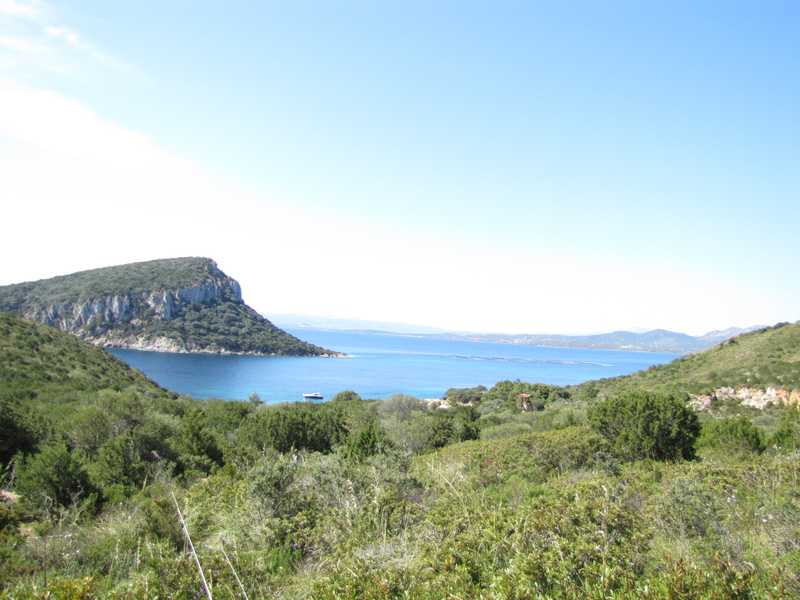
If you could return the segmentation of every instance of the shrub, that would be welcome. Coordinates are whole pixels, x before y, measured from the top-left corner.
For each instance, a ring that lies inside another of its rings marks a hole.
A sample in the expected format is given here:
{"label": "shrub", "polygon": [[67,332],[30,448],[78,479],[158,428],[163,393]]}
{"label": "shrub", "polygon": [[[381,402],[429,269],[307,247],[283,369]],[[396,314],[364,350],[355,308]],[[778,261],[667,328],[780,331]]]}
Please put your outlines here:
{"label": "shrub", "polygon": [[625,462],[648,458],[656,460],[673,460],[680,459],[691,460],[695,458],[695,442],[699,434],[700,428],[696,414],[684,402],[675,396],[636,390],[603,401],[590,407],[587,416],[587,423],[596,431],[605,437],[611,445],[613,454]]}
{"label": "shrub", "polygon": [[745,416],[737,418],[730,418],[708,421],[703,424],[702,432],[698,440],[698,447],[737,449],[754,454],[761,454],[766,448],[765,438],[760,428],[756,426]]}
{"label": "shrub", "polygon": [[23,497],[23,501],[28,508],[37,512],[49,512],[52,508],[67,507],[86,497],[93,491],[87,474],[84,468],[62,442],[45,448],[38,454],[23,462],[19,472],[15,490]]}
{"label": "shrub", "polygon": [[782,451],[786,453],[790,453],[796,450],[800,445],[800,412],[795,407],[790,405],[785,408],[783,415],[777,429],[769,438],[766,443],[770,447],[777,451]]}
{"label": "shrub", "polygon": [[0,467],[6,466],[17,452],[31,452],[35,450],[38,442],[36,429],[30,422],[29,416],[23,413],[23,405],[20,398],[4,394],[0,399],[0,439]]}
{"label": "shrub", "polygon": [[297,469],[294,464],[284,457],[272,451],[262,458],[247,474],[247,492],[254,508],[261,520],[279,516],[292,515],[297,509],[297,503],[296,492],[291,491],[290,487],[294,481],[297,474]]}
{"label": "shrub", "polygon": [[336,394],[333,398],[333,402],[346,401],[358,401],[362,400],[361,396],[354,391],[350,390],[345,390]]}

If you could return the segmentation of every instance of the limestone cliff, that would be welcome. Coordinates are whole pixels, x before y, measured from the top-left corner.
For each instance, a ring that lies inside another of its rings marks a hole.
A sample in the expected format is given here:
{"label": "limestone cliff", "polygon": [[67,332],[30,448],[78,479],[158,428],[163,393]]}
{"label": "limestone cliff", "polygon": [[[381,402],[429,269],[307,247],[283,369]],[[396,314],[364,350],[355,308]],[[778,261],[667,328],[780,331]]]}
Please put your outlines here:
{"label": "limestone cliff", "polygon": [[222,272],[214,261],[206,258],[183,258],[152,261],[86,271],[56,278],[0,287],[0,311],[10,313],[60,329],[95,344],[161,351],[297,355],[333,355],[338,354],[301,341],[276,327],[244,303],[239,283]]}

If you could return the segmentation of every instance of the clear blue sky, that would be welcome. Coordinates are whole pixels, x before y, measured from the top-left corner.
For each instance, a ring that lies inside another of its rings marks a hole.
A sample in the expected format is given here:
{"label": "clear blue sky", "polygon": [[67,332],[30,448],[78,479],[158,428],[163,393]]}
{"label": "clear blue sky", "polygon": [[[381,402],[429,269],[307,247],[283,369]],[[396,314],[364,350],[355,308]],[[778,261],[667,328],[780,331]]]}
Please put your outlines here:
{"label": "clear blue sky", "polygon": [[38,1],[0,0],[0,193],[11,227],[0,248],[14,262],[0,270],[0,285],[136,260],[188,255],[210,256],[243,284],[245,300],[262,312],[288,312],[407,322],[464,330],[520,332],[589,332],[631,327],[662,327],[690,333],[800,319],[797,234],[800,217],[800,4],[795,2],[677,1],[391,1],[369,2]]}

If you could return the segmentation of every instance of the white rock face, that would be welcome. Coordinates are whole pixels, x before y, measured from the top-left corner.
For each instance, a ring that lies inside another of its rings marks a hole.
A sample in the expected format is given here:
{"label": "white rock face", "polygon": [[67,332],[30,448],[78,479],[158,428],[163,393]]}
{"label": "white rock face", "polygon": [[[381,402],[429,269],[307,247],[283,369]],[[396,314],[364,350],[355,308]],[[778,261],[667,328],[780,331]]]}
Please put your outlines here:
{"label": "white rock face", "polygon": [[183,287],[167,291],[148,292],[128,295],[119,295],[96,298],[83,302],[68,301],[26,311],[23,316],[28,319],[41,322],[101,346],[115,346],[169,352],[183,352],[200,351],[195,348],[188,348],[181,342],[162,337],[147,337],[131,332],[120,331],[114,325],[125,324],[140,326],[155,321],[167,321],[175,318],[181,303],[198,303],[206,305],[224,298],[241,301],[241,288],[238,282],[229,278],[216,278],[199,282],[195,286]]}
{"label": "white rock face", "polygon": [[192,287],[178,288],[172,291],[154,292],[120,296],[112,296],[93,299],[83,303],[67,302],[27,311],[23,316],[28,319],[37,321],[74,334],[96,317],[101,316],[110,323],[122,321],[132,321],[148,312],[158,320],[171,320],[181,302],[195,302],[207,304],[226,295],[241,301],[241,289],[238,282],[231,280],[227,281],[211,280]]}
{"label": "white rock face", "polygon": [[711,410],[715,402],[737,403],[742,406],[748,406],[763,410],[771,404],[780,405],[796,405],[800,410],[800,391],[779,389],[768,387],[763,389],[742,387],[738,388],[722,387],[709,394],[696,397],[689,403],[696,410]]}
{"label": "white rock face", "polygon": [[155,337],[148,339],[141,337],[126,337],[109,335],[105,335],[89,340],[96,345],[107,347],[119,347],[160,352],[166,352],[185,353],[189,352],[185,345],[175,340],[169,339],[162,337]]}

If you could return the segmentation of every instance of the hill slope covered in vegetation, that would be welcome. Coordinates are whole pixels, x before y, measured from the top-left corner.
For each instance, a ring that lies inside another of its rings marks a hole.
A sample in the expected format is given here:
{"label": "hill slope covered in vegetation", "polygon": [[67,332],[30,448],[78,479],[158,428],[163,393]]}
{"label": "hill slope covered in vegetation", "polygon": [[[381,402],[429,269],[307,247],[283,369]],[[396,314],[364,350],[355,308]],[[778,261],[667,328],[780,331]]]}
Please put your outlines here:
{"label": "hill slope covered in vegetation", "polygon": [[702,352],[678,358],[667,364],[655,366],[629,375],[589,382],[578,388],[593,389],[602,396],[612,395],[636,388],[662,392],[697,395],[710,393],[723,387],[776,388],[791,390],[800,389],[800,324],[781,323],[771,327],[767,327],[732,338]]}
{"label": "hill slope covered in vegetation", "polygon": [[42,324],[25,320],[6,314],[0,314],[0,378],[3,393],[23,391],[27,392],[92,391],[103,389],[121,390],[134,385],[143,391],[167,392],[142,373],[101,349],[79,340],[73,336]]}
{"label": "hill slope covered in vegetation", "polygon": [[0,311],[44,323],[73,334],[94,344],[164,351],[292,355],[306,356],[339,354],[302,341],[276,327],[243,302],[239,283],[224,274],[211,259],[194,257],[158,260],[85,271],[55,278],[0,287]]}

